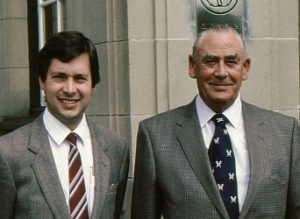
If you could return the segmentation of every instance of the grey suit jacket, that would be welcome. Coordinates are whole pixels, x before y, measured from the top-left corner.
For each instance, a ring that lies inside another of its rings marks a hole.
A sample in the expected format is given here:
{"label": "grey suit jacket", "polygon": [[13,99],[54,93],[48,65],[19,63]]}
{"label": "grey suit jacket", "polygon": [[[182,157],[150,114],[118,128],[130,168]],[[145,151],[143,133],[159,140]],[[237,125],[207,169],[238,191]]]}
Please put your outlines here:
{"label": "grey suit jacket", "polygon": [[[0,219],[16,218],[45,219],[66,219],[70,218],[69,210],[67,206],[56,168],[46,131],[41,116],[37,120],[11,133],[0,138]],[[92,121],[88,119],[88,124],[90,128],[92,142],[95,177],[94,202],[91,219],[101,218],[105,219],[114,218],[118,218],[121,211],[125,190],[127,178],[129,160],[128,153],[128,145],[125,141],[108,130],[100,127]]]}
{"label": "grey suit jacket", "polygon": [[[150,219],[159,218],[162,214],[165,219],[212,219],[229,218],[216,185],[212,174],[207,151],[202,136],[196,110],[195,101],[192,103],[142,121],[140,124],[138,133],[132,208],[132,219]],[[294,119],[274,112],[261,109],[243,102],[242,106],[245,123],[246,138],[250,162],[250,179],[246,199],[239,218],[259,219],[300,218],[300,142],[298,122]]]}

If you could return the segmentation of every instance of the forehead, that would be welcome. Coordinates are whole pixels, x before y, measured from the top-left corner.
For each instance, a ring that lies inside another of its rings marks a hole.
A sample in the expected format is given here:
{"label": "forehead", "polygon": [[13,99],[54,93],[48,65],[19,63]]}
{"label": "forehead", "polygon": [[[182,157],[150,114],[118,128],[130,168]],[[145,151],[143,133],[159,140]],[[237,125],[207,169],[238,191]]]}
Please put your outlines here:
{"label": "forehead", "polygon": [[65,72],[79,71],[86,72],[88,73],[90,68],[90,62],[89,57],[87,53],[84,53],[79,56],[67,62],[64,62],[56,58],[52,59],[50,63],[49,70],[53,70]]}
{"label": "forehead", "polygon": [[205,33],[204,34],[199,41],[197,46],[198,48],[198,52],[200,52],[200,55],[208,54],[217,55],[225,55],[242,54],[244,50],[244,49],[243,43],[241,37],[235,32],[231,30],[222,30],[218,31],[212,30]]}

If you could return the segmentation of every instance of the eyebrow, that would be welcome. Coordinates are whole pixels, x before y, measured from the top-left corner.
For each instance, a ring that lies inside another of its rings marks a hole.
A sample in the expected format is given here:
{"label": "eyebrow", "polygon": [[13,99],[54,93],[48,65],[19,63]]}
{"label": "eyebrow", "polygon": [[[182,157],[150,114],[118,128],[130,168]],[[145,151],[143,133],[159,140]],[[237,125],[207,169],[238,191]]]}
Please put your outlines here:
{"label": "eyebrow", "polygon": [[[220,58],[221,57],[217,56],[211,54],[207,54],[203,56],[200,55],[201,60],[203,61],[212,60],[212,59],[215,60],[219,60]],[[236,54],[231,55],[227,55],[223,58],[226,60],[236,60],[234,59],[240,60],[241,57],[240,56],[237,52]]]}
{"label": "eyebrow", "polygon": [[[49,73],[52,75],[70,75],[66,72],[60,71],[50,71]],[[81,76],[79,75],[83,76],[87,76],[90,74],[82,72],[76,72],[78,73],[74,73],[73,76]]]}
{"label": "eyebrow", "polygon": [[49,71],[49,75],[53,76],[54,75],[64,75],[67,73],[60,71],[51,71],[53,70]]}
{"label": "eyebrow", "polygon": [[225,56],[225,59],[238,59],[238,60],[242,57],[237,53],[233,55],[231,55]]}

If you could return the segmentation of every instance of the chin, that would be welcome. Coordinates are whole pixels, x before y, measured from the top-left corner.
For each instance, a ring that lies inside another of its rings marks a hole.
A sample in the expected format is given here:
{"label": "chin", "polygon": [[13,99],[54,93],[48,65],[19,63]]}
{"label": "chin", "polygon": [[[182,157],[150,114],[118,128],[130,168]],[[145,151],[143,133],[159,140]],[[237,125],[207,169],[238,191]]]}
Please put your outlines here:
{"label": "chin", "polygon": [[217,94],[213,94],[211,97],[212,100],[223,102],[229,102],[236,98],[235,95],[233,95],[226,93],[215,93]]}
{"label": "chin", "polygon": [[227,97],[221,96],[214,96],[210,98],[212,99],[211,100],[215,102],[218,102],[223,103],[221,102],[225,103],[231,100],[232,99]]}

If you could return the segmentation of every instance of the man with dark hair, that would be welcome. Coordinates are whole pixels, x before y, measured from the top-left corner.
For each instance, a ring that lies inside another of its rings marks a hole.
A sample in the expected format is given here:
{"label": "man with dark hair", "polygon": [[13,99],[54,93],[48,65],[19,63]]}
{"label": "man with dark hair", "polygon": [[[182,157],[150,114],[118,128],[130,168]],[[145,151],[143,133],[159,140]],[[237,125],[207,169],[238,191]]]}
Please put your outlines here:
{"label": "man with dark hair", "polygon": [[91,218],[119,218],[120,216],[125,192],[129,163],[128,145],[125,140],[86,117],[85,112],[94,93],[96,84],[100,81],[97,53],[93,43],[81,33],[74,31],[59,32],[49,39],[41,50],[39,55],[39,79],[40,87],[44,91],[47,107],[41,116],[35,121],[0,138],[0,218],[30,218],[34,219],[53,218],[59,219],[74,218],[82,219]]}
{"label": "man with dark hair", "polygon": [[39,77],[44,83],[47,76],[48,69],[52,60],[52,59],[56,58],[62,62],[68,62],[85,52],[88,56],[90,64],[90,68],[92,83],[93,88],[100,80],[98,58],[96,49],[93,43],[80,32],[72,31],[66,31],[60,33],[53,37],[48,40],[46,45],[42,48],[39,54]]}
{"label": "man with dark hair", "polygon": [[132,219],[160,219],[162,215],[166,219],[209,219],[238,219],[246,218],[250,219],[273,218],[300,218],[300,141],[298,122],[293,118],[274,112],[256,107],[241,100],[239,92],[242,82],[248,79],[251,63],[246,51],[242,38],[236,30],[227,25],[215,25],[202,33],[194,44],[193,53],[189,58],[189,76],[196,80],[199,95],[189,104],[152,117],[141,122],[138,133],[133,192],[132,213]]}

